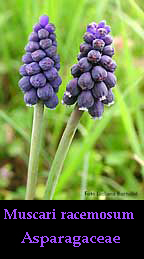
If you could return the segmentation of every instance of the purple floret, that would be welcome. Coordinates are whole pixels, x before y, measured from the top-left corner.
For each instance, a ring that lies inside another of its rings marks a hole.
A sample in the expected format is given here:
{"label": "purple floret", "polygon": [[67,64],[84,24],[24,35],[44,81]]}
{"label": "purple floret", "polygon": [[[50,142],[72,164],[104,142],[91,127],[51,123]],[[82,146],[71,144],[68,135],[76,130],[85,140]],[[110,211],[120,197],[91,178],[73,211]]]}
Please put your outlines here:
{"label": "purple floret", "polygon": [[52,40],[50,39],[44,39],[39,42],[41,43],[39,43],[41,48],[45,50],[50,47],[52,46]]}
{"label": "purple floret", "polygon": [[88,61],[87,57],[83,57],[85,58],[80,59],[78,63],[78,68],[79,68],[81,72],[87,72],[91,70],[92,66],[92,64]]}
{"label": "purple floret", "polygon": [[100,52],[95,50],[91,50],[88,54],[88,61],[92,63],[96,63],[95,64],[99,62],[101,58],[101,53]]}
{"label": "purple floret", "polygon": [[108,95],[108,90],[104,82],[98,82],[100,83],[96,83],[92,90],[92,93],[95,98],[101,100],[99,101],[105,100],[107,95]]}
{"label": "purple floret", "polygon": [[29,106],[35,105],[38,101],[37,93],[35,89],[33,88],[31,89],[25,93],[24,98],[25,103]]}
{"label": "purple floret", "polygon": [[55,109],[59,102],[58,99],[57,95],[54,93],[55,94],[46,101],[44,101],[44,103],[46,106],[47,107],[51,109]]}
{"label": "purple floret", "polygon": [[87,26],[87,32],[89,32],[95,35],[97,27],[97,24],[94,22],[93,22]]}
{"label": "purple floret", "polygon": [[100,100],[96,100],[98,101],[95,101],[93,106],[89,108],[88,113],[89,111],[89,113],[92,117],[94,119],[99,118],[97,119],[101,119],[104,111],[104,105]]}
{"label": "purple floret", "polygon": [[54,33],[55,29],[55,25],[53,24],[49,24],[45,26],[45,29],[50,33]]}
{"label": "purple floret", "polygon": [[45,39],[49,36],[49,32],[48,31],[44,29],[41,29],[38,31],[38,35],[39,39]]}
{"label": "purple floret", "polygon": [[62,81],[61,77],[59,76],[58,76],[53,80],[52,79],[51,84],[53,88],[55,88],[61,85]]}
{"label": "purple floret", "polygon": [[26,76],[22,77],[19,81],[19,85],[20,89],[24,92],[29,91],[32,87],[32,86],[30,82],[30,77],[29,76]]}
{"label": "purple floret", "polygon": [[106,55],[103,55],[101,59],[100,63],[106,70],[110,72],[114,72],[114,70],[115,70],[117,66],[115,61],[112,60],[112,58]]}
{"label": "purple floret", "polygon": [[104,81],[107,87],[110,88],[114,87],[116,85],[117,81],[116,76],[115,77],[114,73],[108,72],[107,75],[107,77]]}
{"label": "purple floret", "polygon": [[66,87],[66,93],[65,91],[66,95],[68,95],[69,97],[74,96],[78,96],[80,92],[81,92],[79,87],[78,84],[78,78],[75,78],[70,81],[69,82]]}
{"label": "purple floret", "polygon": [[37,24],[33,26],[34,32],[38,32],[41,28],[42,30],[42,26],[39,24]]}
{"label": "purple floret", "polygon": [[54,66],[54,61],[48,57],[47,57],[43,59],[39,62],[39,67],[40,65],[41,69],[45,71],[45,70],[49,70],[50,69]]}
{"label": "purple floret", "polygon": [[103,51],[103,55],[107,55],[111,57],[114,55],[114,48],[109,45],[108,45],[104,47]]}
{"label": "purple floret", "polygon": [[26,45],[25,50],[27,52],[32,52],[39,49],[39,43],[34,41],[31,41]]}
{"label": "purple floret", "polygon": [[44,58],[45,56],[46,58],[46,54],[42,49],[41,51],[40,49],[35,51],[30,55],[32,55],[32,59],[37,62],[38,62]]}
{"label": "purple floret", "polygon": [[114,104],[114,94],[113,94],[111,89],[109,89],[108,94],[105,100],[103,100],[103,103],[109,106],[112,106],[110,105]]}
{"label": "purple floret", "polygon": [[105,42],[103,40],[99,39],[95,39],[93,42],[93,48],[98,51],[103,51],[105,44]]}
{"label": "purple floret", "polygon": [[52,57],[51,58],[56,55],[57,48],[54,46],[52,46],[46,49],[45,50],[46,53],[48,57]]}
{"label": "purple floret", "polygon": [[92,50],[92,48],[91,44],[86,43],[82,43],[80,46],[80,51],[83,55],[87,55],[90,50]]}
{"label": "purple floret", "polygon": [[29,41],[34,41],[38,42],[39,40],[37,32],[32,32],[29,37]]}
{"label": "purple floret", "polygon": [[104,39],[103,39],[105,43],[105,45],[109,45],[112,44],[113,40],[113,39],[110,35],[106,35]]}
{"label": "purple floret", "polygon": [[32,85],[36,88],[40,88],[44,86],[45,86],[46,82],[46,78],[43,73],[38,73],[40,74],[37,74],[33,76],[31,76],[30,81]]}
{"label": "purple floret", "polygon": [[87,91],[82,91],[78,97],[78,104],[79,110],[83,110],[88,111],[88,110],[92,105],[93,107],[94,102],[94,99],[90,90],[85,90]]}
{"label": "purple floret", "polygon": [[48,98],[52,97],[54,95],[54,91],[52,86],[48,83],[43,87],[42,88],[38,88],[37,93],[38,97],[43,100],[48,100]]}
{"label": "purple floret", "polygon": [[66,105],[71,105],[75,104],[77,100],[77,96],[74,96],[70,97],[65,94],[64,94],[63,98],[62,103]]}
{"label": "purple floret", "polygon": [[85,33],[83,38],[86,43],[90,43],[91,44],[95,38],[95,37],[92,33],[88,32]]}
{"label": "purple floret", "polygon": [[39,24],[43,27],[45,27],[49,22],[49,17],[46,15],[44,15],[40,17],[39,20]]}
{"label": "purple floret", "polygon": [[53,56],[53,61],[56,63],[60,63],[60,55],[56,54],[57,55]]}
{"label": "purple floret", "polygon": [[44,72],[44,73],[46,77],[49,81],[52,81],[57,78],[58,74],[57,70],[53,67],[51,69]]}
{"label": "purple floret", "polygon": [[78,84],[82,90],[85,90],[93,88],[94,84],[94,81],[92,80],[91,73],[87,72],[85,73],[84,73],[80,76],[78,80]]}
{"label": "purple floret", "polygon": [[74,64],[71,69],[71,73],[73,76],[74,77],[79,77],[81,74],[81,72],[79,68],[78,64]]}
{"label": "purple floret", "polygon": [[49,37],[52,41],[55,41],[56,39],[56,34],[55,33],[51,33],[50,32]]}
{"label": "purple floret", "polygon": [[101,81],[105,80],[107,76],[107,72],[103,67],[99,66],[95,66],[92,70],[92,78],[96,81]]}
{"label": "purple floret", "polygon": [[29,64],[26,66],[26,71],[28,75],[34,75],[40,72],[41,69],[40,68],[38,64],[39,63],[33,62]]}
{"label": "purple floret", "polygon": [[19,70],[20,75],[24,76],[28,76],[27,72],[26,71],[26,64],[25,64],[21,66]]}
{"label": "purple floret", "polygon": [[24,64],[28,64],[32,62],[33,62],[32,56],[31,53],[26,53],[26,54],[22,56],[22,62],[26,63]]}
{"label": "purple floret", "polygon": [[55,64],[55,68],[57,69],[58,72],[60,69],[60,63],[59,62]]}

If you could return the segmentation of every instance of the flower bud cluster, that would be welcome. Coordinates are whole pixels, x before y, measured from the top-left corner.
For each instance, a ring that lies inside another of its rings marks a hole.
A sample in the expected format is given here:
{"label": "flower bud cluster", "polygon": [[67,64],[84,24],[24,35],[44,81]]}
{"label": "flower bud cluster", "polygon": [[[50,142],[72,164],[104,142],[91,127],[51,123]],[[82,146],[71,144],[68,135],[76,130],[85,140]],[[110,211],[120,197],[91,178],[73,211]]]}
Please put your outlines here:
{"label": "flower bud cluster", "polygon": [[87,30],[83,37],[84,41],[80,46],[80,52],[77,57],[78,63],[73,65],[71,69],[71,73],[73,78],[67,85],[65,93],[63,99],[63,104],[72,105],[77,102],[79,110],[83,110],[88,111],[92,118],[101,118],[104,111],[104,104],[109,105],[109,106],[114,103],[114,96],[112,92],[112,88],[116,85],[116,76],[113,74],[117,66],[115,61],[111,59],[114,54],[114,49],[112,46],[113,39],[109,34],[111,30],[109,26],[106,25],[105,21],[101,21],[98,25],[94,22],[87,26]]}
{"label": "flower bud cluster", "polygon": [[57,53],[57,44],[55,30],[55,26],[49,22],[49,16],[44,15],[39,18],[39,23],[34,26],[32,32],[29,37],[29,42],[25,48],[26,54],[22,58],[24,65],[21,66],[19,71],[22,76],[19,82],[19,86],[24,93],[24,99],[25,103],[29,106],[35,105],[39,100],[43,100],[45,106],[51,109],[55,109],[58,103],[58,98],[56,94],[57,93],[62,82],[61,78],[58,74],[60,67],[60,57]]}

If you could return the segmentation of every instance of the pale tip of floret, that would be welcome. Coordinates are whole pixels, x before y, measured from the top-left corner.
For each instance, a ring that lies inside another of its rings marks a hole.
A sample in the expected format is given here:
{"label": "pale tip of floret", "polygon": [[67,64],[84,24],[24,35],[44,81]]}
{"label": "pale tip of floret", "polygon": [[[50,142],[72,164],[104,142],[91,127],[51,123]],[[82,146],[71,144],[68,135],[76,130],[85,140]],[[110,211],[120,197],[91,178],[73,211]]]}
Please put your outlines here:
{"label": "pale tip of floret", "polygon": [[112,102],[108,104],[108,106],[112,106],[115,102],[113,100]]}
{"label": "pale tip of floret", "polygon": [[61,103],[64,105],[65,105],[64,101],[62,99]]}
{"label": "pale tip of floret", "polygon": [[100,99],[100,101],[106,100],[106,96],[102,96]]}
{"label": "pale tip of floret", "polygon": [[32,105],[30,104],[26,104],[27,107],[32,107]]}
{"label": "pale tip of floret", "polygon": [[67,91],[66,90],[65,95],[69,97],[69,98],[72,97],[71,93]]}
{"label": "pale tip of floret", "polygon": [[84,111],[88,112],[87,111],[89,110],[85,107],[79,107],[79,110]]}
{"label": "pale tip of floret", "polygon": [[98,117],[92,117],[93,120],[101,120],[102,118],[102,116]]}

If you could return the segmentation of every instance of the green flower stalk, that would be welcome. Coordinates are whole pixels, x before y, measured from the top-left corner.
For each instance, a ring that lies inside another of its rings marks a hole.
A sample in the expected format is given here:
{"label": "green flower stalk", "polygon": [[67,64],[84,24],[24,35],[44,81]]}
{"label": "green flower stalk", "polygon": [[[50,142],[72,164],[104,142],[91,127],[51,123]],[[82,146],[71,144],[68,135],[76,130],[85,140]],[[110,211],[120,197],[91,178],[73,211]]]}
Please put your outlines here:
{"label": "green flower stalk", "polygon": [[74,110],[71,115],[64,132],[62,137],[58,148],[50,171],[48,176],[48,180],[46,185],[46,189],[44,199],[48,200],[52,200],[55,190],[57,182],[61,172],[65,159],[69,149],[74,136],[78,126],[78,124],[83,113],[83,111],[80,111],[76,105]]}
{"label": "green flower stalk", "polygon": [[41,141],[43,118],[44,109],[44,105],[42,101],[39,101],[34,107],[34,113],[33,124],[31,141],[30,154],[29,158],[28,175],[27,183],[26,196],[26,200],[33,200],[35,195],[37,180],[38,174],[38,170],[39,158]]}

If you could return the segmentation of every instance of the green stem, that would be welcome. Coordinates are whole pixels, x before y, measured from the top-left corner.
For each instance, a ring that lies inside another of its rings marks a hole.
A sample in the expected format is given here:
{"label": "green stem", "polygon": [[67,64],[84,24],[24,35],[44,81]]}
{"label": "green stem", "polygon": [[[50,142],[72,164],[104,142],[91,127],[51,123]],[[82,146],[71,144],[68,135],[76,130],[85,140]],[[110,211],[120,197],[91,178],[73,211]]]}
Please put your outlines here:
{"label": "green stem", "polygon": [[38,102],[34,107],[33,127],[32,130],[31,143],[29,160],[28,173],[27,183],[26,196],[25,200],[32,200],[34,199],[37,181],[38,171],[39,158],[41,139],[42,125],[44,109],[44,105],[43,102]]}
{"label": "green stem", "polygon": [[78,110],[78,109],[77,105],[72,113],[62,137],[57,150],[54,160],[52,164],[51,169],[48,176],[48,180],[46,185],[46,189],[44,198],[47,200],[52,200],[55,190],[57,182],[61,172],[65,159],[75,133],[78,126],[79,121],[83,113],[83,111]]}

